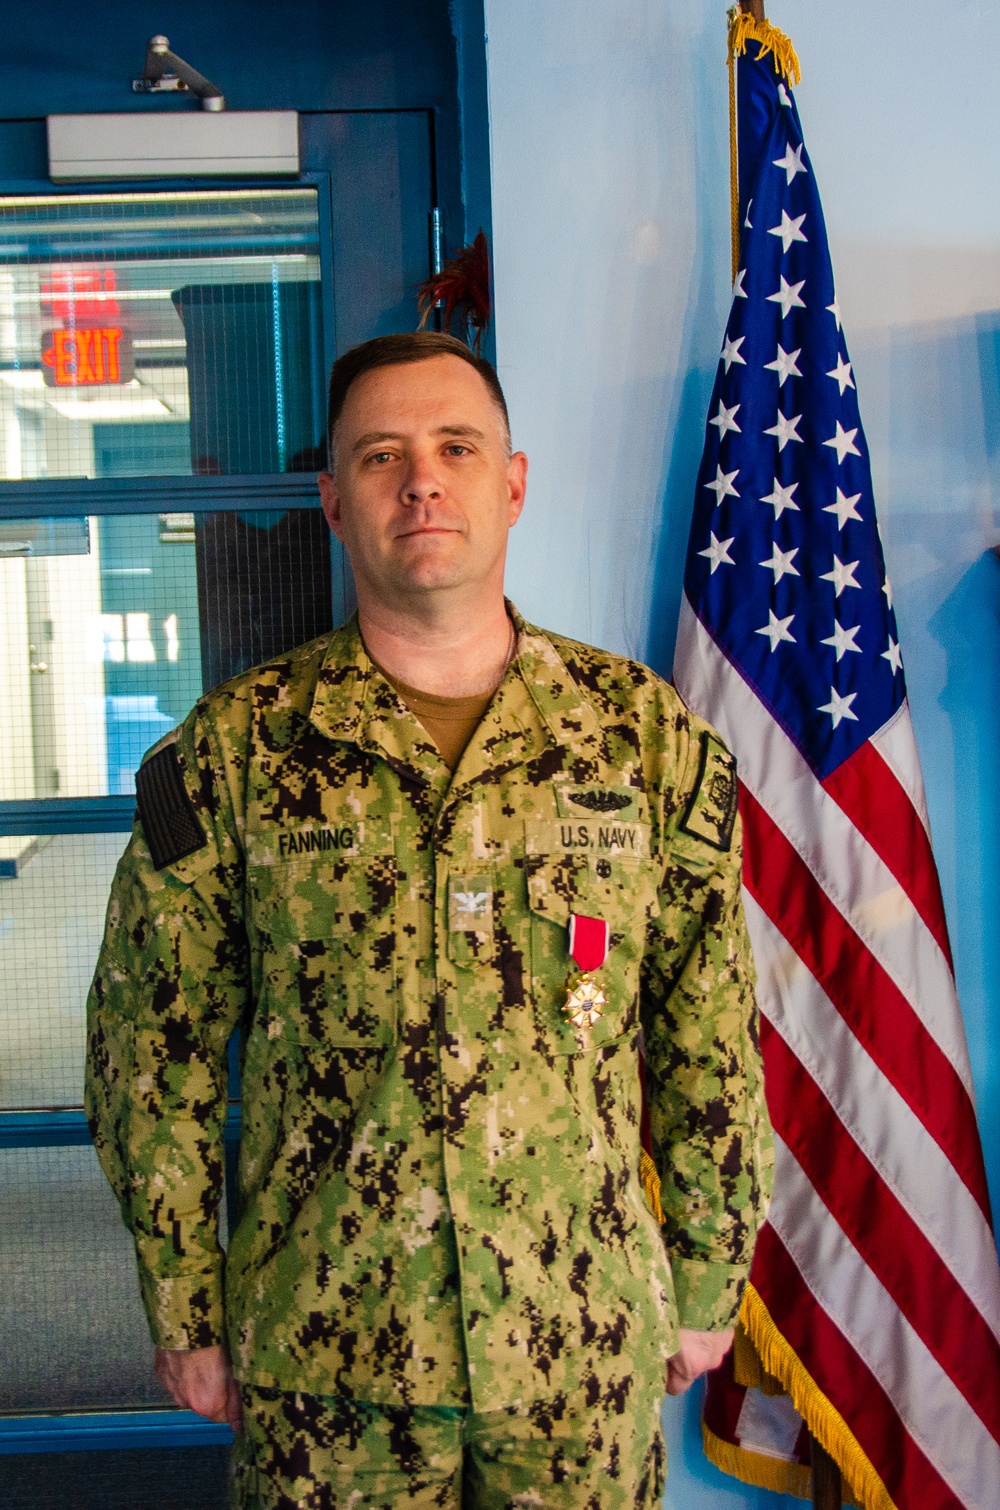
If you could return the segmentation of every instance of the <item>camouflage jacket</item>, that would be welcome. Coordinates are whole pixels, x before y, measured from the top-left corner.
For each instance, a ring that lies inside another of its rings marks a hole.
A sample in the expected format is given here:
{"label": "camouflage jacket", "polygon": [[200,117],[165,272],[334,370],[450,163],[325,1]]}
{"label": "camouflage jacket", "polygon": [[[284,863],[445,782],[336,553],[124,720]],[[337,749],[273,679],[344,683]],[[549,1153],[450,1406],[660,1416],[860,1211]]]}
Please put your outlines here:
{"label": "camouflage jacket", "polygon": [[[141,814],[113,885],[104,942],[89,1002],[87,1107],[98,1152],[136,1242],[143,1297],[155,1342],[170,1349],[229,1342],[238,1378],[261,1385],[393,1403],[501,1406],[581,1391],[591,1401],[627,1390],[635,1357],[662,1361],[676,1348],[676,1326],[722,1327],[732,1322],[767,1193],[771,1147],[755,1031],[751,960],[740,899],[740,839],[733,761],[715,738],[646,667],[533,629],[517,618],[517,654],[453,777],[426,733],[367,657],[356,622],[213,691],[148,758],[139,777]],[[598,976],[609,1004],[591,1028],[575,1028],[565,1014],[570,913],[608,920],[612,950]],[[218,1241],[228,1038],[242,1028],[241,1216],[224,1255]],[[666,1226],[661,1230],[640,1188],[639,1044],[643,1042]]]}

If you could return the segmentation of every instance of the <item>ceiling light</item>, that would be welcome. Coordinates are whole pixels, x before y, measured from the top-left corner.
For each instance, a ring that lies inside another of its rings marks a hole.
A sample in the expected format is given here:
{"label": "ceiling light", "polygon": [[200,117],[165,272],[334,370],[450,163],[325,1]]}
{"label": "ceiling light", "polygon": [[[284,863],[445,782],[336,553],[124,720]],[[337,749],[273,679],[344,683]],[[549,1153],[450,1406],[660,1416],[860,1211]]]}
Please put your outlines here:
{"label": "ceiling light", "polygon": [[123,398],[115,399],[51,401],[51,407],[67,419],[95,422],[105,420],[137,420],[170,417],[173,412],[163,403],[156,398],[142,399]]}
{"label": "ceiling light", "polygon": [[8,369],[0,371],[0,379],[9,386],[20,389],[35,388],[40,388],[44,386],[43,377],[40,369]]}

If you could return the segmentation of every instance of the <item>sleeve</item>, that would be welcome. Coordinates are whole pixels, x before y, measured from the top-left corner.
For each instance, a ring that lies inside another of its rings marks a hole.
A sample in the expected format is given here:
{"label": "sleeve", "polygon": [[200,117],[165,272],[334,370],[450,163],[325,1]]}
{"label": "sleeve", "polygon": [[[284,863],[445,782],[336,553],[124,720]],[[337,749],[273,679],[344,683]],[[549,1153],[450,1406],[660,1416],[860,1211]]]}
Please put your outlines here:
{"label": "sleeve", "polygon": [[223,1138],[227,1104],[226,1046],[249,1000],[247,950],[242,911],[242,854],[221,774],[223,765],[210,733],[193,714],[174,739],[150,752],[137,779],[139,816],[113,882],[104,938],[89,999],[85,1105],[97,1153],[135,1242],[142,1296],[154,1342],[168,1350],[202,1347],[223,1342],[223,1258],[218,1239],[218,1215],[223,1185]]}
{"label": "sleeve", "polygon": [[681,1327],[720,1330],[733,1324],[770,1193],[774,1148],[764,1095],[754,996],[754,969],[741,898],[742,841],[735,762],[713,731],[692,719],[685,724],[676,807],[667,832],[667,859],[661,883],[659,916],[650,926],[643,969],[641,1004],[653,1153],[661,1181],[661,1197]]}

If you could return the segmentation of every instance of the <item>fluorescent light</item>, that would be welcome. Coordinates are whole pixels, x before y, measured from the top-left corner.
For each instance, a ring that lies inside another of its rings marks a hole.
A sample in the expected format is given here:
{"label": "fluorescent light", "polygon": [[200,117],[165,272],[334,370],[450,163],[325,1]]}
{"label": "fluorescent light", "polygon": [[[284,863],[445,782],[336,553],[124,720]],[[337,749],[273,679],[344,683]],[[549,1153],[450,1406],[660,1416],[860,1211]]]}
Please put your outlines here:
{"label": "fluorescent light", "polygon": [[40,388],[44,386],[43,376],[39,369],[8,369],[0,371],[0,379],[9,386],[19,389]]}
{"label": "fluorescent light", "polygon": [[139,419],[152,419],[171,415],[172,411],[158,399],[121,398],[113,399],[51,401],[51,407],[68,419],[89,421]]}
{"label": "fluorescent light", "polygon": [[133,339],[133,349],[185,348],[187,344],[186,338],[158,338],[146,339]]}

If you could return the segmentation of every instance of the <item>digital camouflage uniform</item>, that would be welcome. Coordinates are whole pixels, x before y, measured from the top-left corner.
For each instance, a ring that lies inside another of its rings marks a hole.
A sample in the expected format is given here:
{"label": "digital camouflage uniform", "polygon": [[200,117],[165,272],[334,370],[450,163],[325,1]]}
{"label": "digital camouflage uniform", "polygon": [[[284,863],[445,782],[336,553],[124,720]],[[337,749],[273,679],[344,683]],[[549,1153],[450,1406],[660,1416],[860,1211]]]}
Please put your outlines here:
{"label": "digital camouflage uniform", "polygon": [[[733,762],[716,738],[647,667],[530,628],[516,616],[517,654],[453,776],[425,732],[367,656],[356,622],[213,691],[148,758],[139,779],[141,821],[118,868],[89,1009],[88,1112],[99,1156],[135,1238],[143,1297],[155,1343],[169,1349],[228,1342],[238,1380],[272,1399],[294,1391],[413,1411],[432,1406],[550,1421],[578,1408],[612,1419],[659,1401],[678,1326],[720,1328],[732,1323],[766,1197],[771,1151],[755,1032],[751,961],[740,900],[740,844]],[[564,1014],[571,912],[609,921],[611,954],[598,975],[609,1005],[591,1029],[576,1029]],[[217,1245],[228,1037],[242,1027],[241,1216],[225,1257]],[[639,1043],[644,1039],[655,1159],[662,1177],[663,1234],[640,1188]]]}

